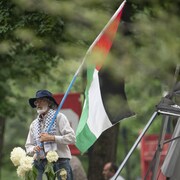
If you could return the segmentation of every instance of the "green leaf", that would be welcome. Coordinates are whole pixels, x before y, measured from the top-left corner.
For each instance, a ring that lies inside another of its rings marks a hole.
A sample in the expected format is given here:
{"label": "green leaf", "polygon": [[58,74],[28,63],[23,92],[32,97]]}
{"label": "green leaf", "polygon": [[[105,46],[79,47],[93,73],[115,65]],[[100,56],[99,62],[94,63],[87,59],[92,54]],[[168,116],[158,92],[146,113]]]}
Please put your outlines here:
{"label": "green leaf", "polygon": [[37,176],[37,170],[33,165],[32,172],[32,176],[35,180]]}
{"label": "green leaf", "polygon": [[29,172],[26,172],[25,176],[25,180],[34,180],[33,176],[32,171],[27,171]]}
{"label": "green leaf", "polygon": [[53,168],[53,164],[51,163],[47,163],[46,167],[45,168],[45,172],[48,177],[48,180],[54,180],[55,176],[55,174]]}
{"label": "green leaf", "polygon": [[36,180],[37,174],[37,169],[33,166],[31,171],[26,172],[25,176],[25,180]]}

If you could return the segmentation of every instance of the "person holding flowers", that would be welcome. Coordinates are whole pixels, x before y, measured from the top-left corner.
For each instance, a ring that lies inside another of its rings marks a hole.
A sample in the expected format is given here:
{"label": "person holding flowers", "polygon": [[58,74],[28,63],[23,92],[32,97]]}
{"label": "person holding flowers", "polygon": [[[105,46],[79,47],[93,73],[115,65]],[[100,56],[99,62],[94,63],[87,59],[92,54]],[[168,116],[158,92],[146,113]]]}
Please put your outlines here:
{"label": "person holding flowers", "polygon": [[50,130],[48,130],[50,124],[56,112],[58,105],[54,98],[53,99],[52,93],[47,90],[40,90],[36,92],[36,97],[29,99],[29,103],[32,108],[36,108],[37,114],[37,118],[31,123],[25,146],[27,154],[34,157],[34,166],[38,172],[37,176],[37,180],[42,180],[44,175],[48,173],[47,167],[49,162],[51,162],[54,172],[58,180],[73,180],[72,170],[69,162],[71,158],[71,154],[70,150],[68,146],[70,144],[75,144],[75,134],[69,123],[67,117],[63,114],[59,112],[56,117],[55,121],[52,126]]}

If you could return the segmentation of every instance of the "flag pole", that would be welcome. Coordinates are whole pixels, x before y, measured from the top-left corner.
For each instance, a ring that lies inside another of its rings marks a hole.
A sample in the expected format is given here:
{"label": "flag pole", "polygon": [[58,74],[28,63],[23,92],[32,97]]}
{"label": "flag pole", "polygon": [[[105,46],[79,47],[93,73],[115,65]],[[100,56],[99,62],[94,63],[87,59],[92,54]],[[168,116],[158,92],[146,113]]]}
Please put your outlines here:
{"label": "flag pole", "polygon": [[84,64],[86,58],[89,53],[95,45],[102,35],[106,29],[107,29],[111,22],[113,22],[113,21],[124,6],[126,2],[126,0],[124,0],[114,14],[103,29],[91,45],[87,51],[84,58],[83,59],[83,60],[76,72],[65,93],[62,100],[61,101],[61,102],[58,107],[58,109],[57,109],[55,114],[54,115],[50,124],[49,125],[48,130],[47,128],[47,133],[49,133],[53,124],[54,123],[56,118],[64,103],[67,97],[67,96],[69,93],[78,75]]}

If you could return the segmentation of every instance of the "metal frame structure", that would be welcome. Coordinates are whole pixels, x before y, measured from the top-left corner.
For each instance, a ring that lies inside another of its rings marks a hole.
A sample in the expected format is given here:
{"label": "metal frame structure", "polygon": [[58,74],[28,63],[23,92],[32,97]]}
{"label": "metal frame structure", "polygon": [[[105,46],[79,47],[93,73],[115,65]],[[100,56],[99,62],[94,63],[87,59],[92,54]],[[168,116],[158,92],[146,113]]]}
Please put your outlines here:
{"label": "metal frame structure", "polygon": [[153,176],[152,180],[156,180],[157,174],[158,164],[159,166],[160,155],[164,142],[166,129],[167,127],[168,117],[171,116],[176,116],[180,117],[180,113],[178,114],[164,111],[160,110],[156,110],[158,111],[155,111],[148,122],[139,136],[132,147],[129,152],[126,156],[124,160],[119,167],[115,175],[113,176],[112,180],[116,180],[116,179],[122,170],[128,160],[136,148],[147,131],[155,119],[159,114],[166,115],[165,121],[162,122],[162,128],[160,133],[158,145],[157,149],[157,153],[155,153],[156,157],[155,159],[156,159],[155,165],[153,169]]}
{"label": "metal frame structure", "polygon": [[[121,164],[115,174],[111,179],[112,180],[116,180],[118,176],[122,170],[128,160],[136,148],[147,131],[155,119],[158,115],[163,115],[164,119],[163,117],[162,122],[161,129],[158,142],[157,149],[154,155],[153,161],[153,166],[150,167],[150,170],[152,170],[152,180],[157,180],[157,173],[160,160],[160,157],[163,146],[165,143],[165,138],[168,122],[170,116],[180,117],[180,108],[178,109],[173,110],[173,109],[169,104],[170,109],[166,108],[166,106],[166,104],[168,108],[168,104],[164,103],[164,104],[165,106],[161,106],[161,103],[163,103],[163,102],[160,102],[158,106],[156,106],[156,110],[151,117],[141,133],[130,150]],[[180,70],[180,65],[178,65],[177,64],[174,78],[174,82],[173,86],[174,86],[176,85]],[[168,100],[170,100],[172,99],[172,95],[168,97],[166,97],[162,98],[162,101],[165,98]],[[176,92],[173,92],[173,87],[170,93],[168,94],[174,94],[172,93],[176,94]],[[170,142],[176,139],[178,138],[173,138],[175,139],[171,139]],[[180,88],[178,91],[178,96],[180,93]],[[143,179],[145,180],[146,177],[148,173],[147,171],[145,178]]]}

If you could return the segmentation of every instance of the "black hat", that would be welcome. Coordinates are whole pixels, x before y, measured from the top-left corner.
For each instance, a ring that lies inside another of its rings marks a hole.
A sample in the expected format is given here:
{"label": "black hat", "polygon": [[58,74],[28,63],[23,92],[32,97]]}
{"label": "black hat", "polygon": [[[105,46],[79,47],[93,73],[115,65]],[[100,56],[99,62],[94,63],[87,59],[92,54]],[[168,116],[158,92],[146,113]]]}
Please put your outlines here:
{"label": "black hat", "polygon": [[52,93],[47,90],[40,90],[36,92],[36,97],[35,98],[31,98],[29,99],[29,103],[33,109],[34,108],[36,107],[34,103],[37,99],[42,98],[46,98],[53,102],[58,106],[57,102],[55,100],[52,95]]}

